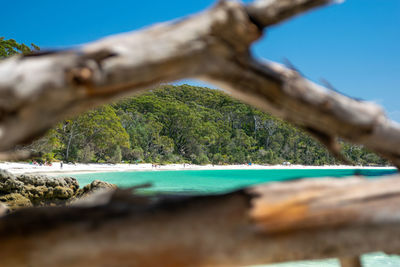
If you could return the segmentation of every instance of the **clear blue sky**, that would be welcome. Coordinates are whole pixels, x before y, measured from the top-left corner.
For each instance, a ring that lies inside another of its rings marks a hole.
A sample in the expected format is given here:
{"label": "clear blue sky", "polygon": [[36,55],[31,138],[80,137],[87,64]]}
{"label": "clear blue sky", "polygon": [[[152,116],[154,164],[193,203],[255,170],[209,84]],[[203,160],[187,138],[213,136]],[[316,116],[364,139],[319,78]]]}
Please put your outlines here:
{"label": "clear blue sky", "polygon": [[[376,102],[384,107],[390,117],[400,122],[400,0],[348,0],[344,3],[317,10],[296,18],[269,30],[264,38],[253,46],[254,55],[280,62],[286,58],[309,78],[317,82],[322,78],[327,80],[340,91],[348,95]],[[50,0],[28,1],[23,0],[2,2],[2,10],[0,18],[0,36],[15,39],[20,42],[29,43],[33,42],[43,48],[63,47],[95,40],[107,35],[134,30],[156,23],[177,18],[200,11],[212,5],[216,1],[204,0],[190,1],[178,0],[118,1],[90,0],[48,1]]]}

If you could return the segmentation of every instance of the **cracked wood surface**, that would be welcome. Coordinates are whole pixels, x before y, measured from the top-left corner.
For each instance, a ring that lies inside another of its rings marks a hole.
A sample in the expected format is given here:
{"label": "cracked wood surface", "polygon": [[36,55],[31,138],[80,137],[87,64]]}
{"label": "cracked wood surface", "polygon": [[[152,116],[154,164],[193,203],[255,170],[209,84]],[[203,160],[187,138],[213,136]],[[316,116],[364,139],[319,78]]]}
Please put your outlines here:
{"label": "cracked wood surface", "polygon": [[236,192],[220,195],[186,197],[182,196],[161,196],[150,198],[127,194],[127,190],[99,195],[97,204],[83,206],[24,209],[0,218],[0,264],[7,266],[193,266],[239,266],[287,261],[341,257],[344,265],[358,264],[357,256],[363,253],[378,251],[400,253],[400,193],[399,174],[389,178],[365,179],[359,177],[347,178],[306,179],[288,182],[272,183],[252,187]]}
{"label": "cracked wood surface", "polygon": [[151,88],[161,83],[187,78],[196,78],[213,83],[231,92],[233,96],[294,124],[306,130],[318,139],[335,155],[340,158],[340,149],[336,140],[340,137],[354,143],[361,144],[393,162],[396,166],[400,166],[400,128],[398,124],[388,119],[381,108],[372,103],[355,100],[332,91],[306,80],[296,71],[271,62],[261,62],[250,55],[249,48],[253,42],[261,37],[263,29],[315,7],[335,2],[326,0],[261,0],[245,5],[235,2],[221,1],[211,9],[184,19],[157,25],[135,32],[117,35],[84,45],[72,50],[47,52],[29,56],[17,56],[0,62],[0,151],[6,152],[19,145],[27,143],[40,136],[60,120],[98,106]]}

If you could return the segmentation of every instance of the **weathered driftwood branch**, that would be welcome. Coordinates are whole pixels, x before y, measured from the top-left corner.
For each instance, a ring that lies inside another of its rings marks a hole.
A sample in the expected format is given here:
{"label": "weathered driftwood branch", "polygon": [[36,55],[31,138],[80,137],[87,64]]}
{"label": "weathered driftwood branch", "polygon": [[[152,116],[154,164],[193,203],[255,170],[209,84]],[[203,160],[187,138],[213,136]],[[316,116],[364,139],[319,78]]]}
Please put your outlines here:
{"label": "weathered driftwood branch", "polygon": [[245,7],[252,21],[261,28],[264,28],[281,22],[298,14],[300,14],[313,8],[331,3],[340,2],[340,1],[335,0],[273,0],[259,0],[252,3]]}
{"label": "weathered driftwood branch", "polygon": [[[87,206],[27,209],[0,218],[0,264],[7,266],[154,266],[239,265],[332,257],[342,257],[342,264],[358,265],[357,255],[367,252],[381,250],[391,253],[400,253],[400,192],[399,177],[385,179],[369,181],[358,178],[346,179],[308,180],[260,186],[225,195],[194,197],[167,197],[149,198],[131,195],[125,191],[116,191],[113,195],[104,194],[97,200],[98,206]],[[233,2],[221,2],[212,9],[181,21],[159,25],[134,33],[119,35],[82,46],[74,50],[43,53],[30,56],[16,57],[0,62],[0,151],[6,151],[40,136],[57,121],[96,106],[152,87],[160,83],[193,77],[213,82],[230,91],[238,98],[304,128],[323,142],[333,153],[340,154],[335,139],[340,136],[352,142],[362,144],[400,165],[400,127],[387,119],[380,108],[372,104],[348,98],[304,79],[295,71],[274,63],[260,62],[250,56],[249,46],[262,35],[262,29],[275,24],[311,8],[331,2],[327,0],[261,0],[246,6]]]}
{"label": "weathered driftwood branch", "polygon": [[312,179],[262,185],[223,195],[188,197],[161,197],[150,199],[116,191],[112,196],[104,194],[97,200],[100,206],[46,208],[21,210],[0,219],[0,259],[3,266],[231,266],[235,266],[297,260],[342,257],[345,264],[357,263],[356,257],[360,254],[377,250],[392,253],[400,253],[400,176],[375,180],[368,180],[360,178],[338,179]]}
{"label": "weathered driftwood branch", "polygon": [[297,72],[274,63],[260,62],[250,56],[249,46],[262,35],[262,28],[278,23],[290,17],[314,7],[332,2],[327,0],[260,0],[246,6],[233,2],[219,2],[213,9],[180,21],[158,25],[137,32],[113,36],[96,42],[84,45],[74,50],[44,53],[25,57],[16,57],[0,62],[0,151],[6,151],[20,144],[28,142],[42,134],[58,121],[93,107],[152,87],[160,83],[193,77],[212,82],[232,92],[236,97],[297,125],[311,133],[324,143],[334,154],[339,155],[339,148],[336,143],[336,137],[342,137],[351,142],[362,144],[392,161],[395,165],[400,166],[400,126],[386,118],[382,110],[374,104],[355,100],[333,92],[304,79]]}

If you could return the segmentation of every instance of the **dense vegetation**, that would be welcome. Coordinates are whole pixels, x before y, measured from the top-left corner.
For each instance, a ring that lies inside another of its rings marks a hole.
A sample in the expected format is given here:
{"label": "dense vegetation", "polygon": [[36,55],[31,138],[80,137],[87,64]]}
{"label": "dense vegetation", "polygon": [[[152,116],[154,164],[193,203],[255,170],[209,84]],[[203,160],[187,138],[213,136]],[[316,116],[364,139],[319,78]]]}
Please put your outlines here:
{"label": "dense vegetation", "polygon": [[[339,163],[322,146],[307,135],[287,124],[236,100],[220,91],[186,85],[180,86],[167,85],[137,97],[126,99],[116,104],[104,106],[75,118],[60,123],[44,137],[34,142],[28,148],[43,155],[41,160],[62,160],[68,162],[137,162],[170,163],[186,162],[198,164],[216,164],[249,163],[276,164],[289,161],[294,164],[319,165]],[[343,144],[343,154],[356,164],[369,164],[384,165],[388,163],[374,154],[370,153],[361,146]],[[12,39],[6,40],[0,36],[0,59],[17,54],[28,54],[35,50],[40,50],[39,46],[20,44]]]}
{"label": "dense vegetation", "polygon": [[[77,162],[138,162],[169,163],[186,162],[198,164],[217,164],[248,163],[277,164],[287,161],[294,164],[317,165],[338,163],[322,146],[307,135],[288,124],[274,118],[269,115],[236,100],[221,91],[186,85],[178,86],[166,85],[137,97],[128,98],[118,103],[104,106],[86,113],[74,119],[67,120],[59,124],[44,137],[29,147],[33,150],[44,153],[44,157],[48,160],[56,159]],[[344,154],[356,164],[387,164],[382,159],[359,146],[344,144]]]}

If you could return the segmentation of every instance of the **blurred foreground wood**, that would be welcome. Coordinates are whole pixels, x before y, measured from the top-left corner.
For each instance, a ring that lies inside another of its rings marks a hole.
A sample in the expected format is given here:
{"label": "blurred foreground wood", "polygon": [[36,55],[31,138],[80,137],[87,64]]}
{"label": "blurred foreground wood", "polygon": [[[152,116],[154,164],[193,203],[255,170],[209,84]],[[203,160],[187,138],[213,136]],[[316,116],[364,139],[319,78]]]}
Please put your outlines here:
{"label": "blurred foreground wood", "polygon": [[253,187],[227,194],[189,197],[179,196],[159,196],[151,198],[132,195],[130,190],[102,193],[89,205],[85,203],[80,206],[68,207],[25,209],[0,218],[0,266],[238,266],[276,262],[341,257],[345,263],[357,262],[356,257],[361,254],[376,251],[391,253],[400,253],[400,191],[399,174],[388,178],[369,180],[355,177],[346,179],[329,178],[323,179],[307,179],[281,183],[272,183]]}

